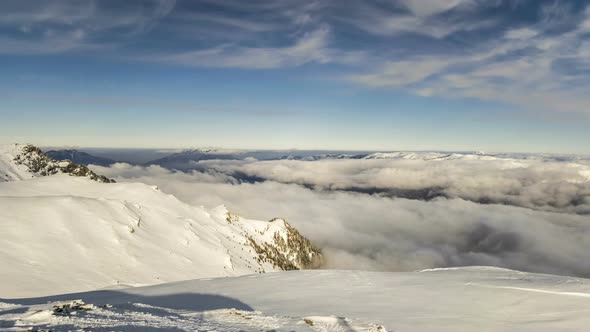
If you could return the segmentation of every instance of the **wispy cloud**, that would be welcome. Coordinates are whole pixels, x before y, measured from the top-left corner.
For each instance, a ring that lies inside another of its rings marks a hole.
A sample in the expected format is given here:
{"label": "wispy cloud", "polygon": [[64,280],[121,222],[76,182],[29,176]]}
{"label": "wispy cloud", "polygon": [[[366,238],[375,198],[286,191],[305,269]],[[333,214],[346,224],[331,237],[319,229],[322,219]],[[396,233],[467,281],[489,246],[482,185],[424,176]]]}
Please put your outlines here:
{"label": "wispy cloud", "polygon": [[368,33],[380,36],[397,36],[405,34],[423,35],[437,39],[442,39],[454,33],[465,31],[473,31],[478,29],[490,27],[499,22],[492,18],[485,18],[471,19],[470,16],[475,14],[483,6],[480,2],[469,0],[433,1],[427,0],[401,0],[392,2],[389,6],[379,3],[367,2],[355,5],[353,9],[339,15],[338,20],[352,25]]}
{"label": "wispy cloud", "polygon": [[175,6],[175,0],[149,0],[137,2],[128,2],[117,8],[105,7],[103,2],[94,0],[78,1],[37,1],[34,6],[24,1],[10,1],[2,1],[0,15],[0,53],[17,54],[44,54],[89,51],[111,48],[118,43],[117,38],[104,39],[104,34],[111,34],[117,36],[127,36],[150,30],[155,21],[170,14]]}
{"label": "wispy cloud", "polygon": [[319,76],[323,65],[340,64],[338,73],[325,74],[362,87],[397,90],[418,95],[448,98],[471,98],[513,104],[525,109],[588,114],[590,100],[586,92],[590,87],[590,8],[586,3],[574,1],[458,0],[441,1],[429,0],[368,1],[362,2],[346,0],[337,1],[293,0],[245,2],[231,0],[213,1],[135,0],[116,4],[90,0],[77,2],[59,1],[38,1],[33,9],[22,1],[5,1],[0,4],[0,54],[36,54],[79,53],[178,66],[250,69],[272,69],[291,68],[309,64],[317,65]]}
{"label": "wispy cloud", "polygon": [[309,63],[328,63],[332,62],[343,63],[349,63],[361,61],[364,52],[345,52],[329,48],[328,43],[330,30],[326,27],[322,27],[306,33],[296,40],[294,44],[284,47],[243,47],[235,45],[223,45],[212,48],[169,55],[153,56],[145,59],[148,60],[174,64],[203,67],[222,67],[252,69],[268,69],[297,66]]}
{"label": "wispy cloud", "polygon": [[277,24],[269,22],[264,22],[236,17],[229,17],[225,15],[206,13],[181,13],[175,16],[181,23],[188,24],[193,24],[194,22],[207,23],[218,26],[233,28],[254,32],[262,32],[278,30],[281,27]]}
{"label": "wispy cloud", "polygon": [[473,6],[475,1],[471,0],[450,0],[446,1],[428,0],[404,0],[399,1],[415,15],[422,17],[435,15],[459,7],[459,8]]}
{"label": "wispy cloud", "polygon": [[[546,111],[573,112],[581,114],[590,114],[588,107],[590,100],[584,90],[590,87],[590,79],[586,74],[579,76],[574,68],[582,69],[587,63],[587,35],[588,9],[580,18],[571,12],[568,19],[579,22],[570,29],[558,32],[546,32],[553,27],[541,24],[504,30],[498,38],[468,45],[466,52],[421,55],[409,54],[397,61],[385,60],[375,69],[351,75],[347,78],[352,82],[373,87],[400,89],[422,95],[456,98],[471,97],[485,100],[505,102],[529,109]],[[547,9],[542,9],[543,17],[555,25],[563,23],[565,9],[552,7],[551,14],[546,13]]]}

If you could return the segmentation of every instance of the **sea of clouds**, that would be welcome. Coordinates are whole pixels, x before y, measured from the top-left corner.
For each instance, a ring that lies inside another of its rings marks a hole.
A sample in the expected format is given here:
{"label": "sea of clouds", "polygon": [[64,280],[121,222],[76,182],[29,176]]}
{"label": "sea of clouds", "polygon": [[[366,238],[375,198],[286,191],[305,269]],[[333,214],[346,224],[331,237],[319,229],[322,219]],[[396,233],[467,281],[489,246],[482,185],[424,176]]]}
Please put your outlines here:
{"label": "sea of clouds", "polygon": [[209,207],[224,204],[233,212],[255,219],[285,218],[325,252],[327,268],[409,271],[429,268],[470,265],[490,265],[534,272],[590,277],[590,261],[586,258],[590,250],[590,162],[586,160],[559,160],[540,158],[523,159],[465,156],[460,158],[440,159],[329,159],[313,161],[285,160],[262,161],[254,160],[211,160],[194,162],[193,171],[181,172],[154,166],[136,166],[120,163],[107,167],[91,166],[96,171],[120,181],[142,182],[159,186],[162,191],[173,194],[187,203]]}

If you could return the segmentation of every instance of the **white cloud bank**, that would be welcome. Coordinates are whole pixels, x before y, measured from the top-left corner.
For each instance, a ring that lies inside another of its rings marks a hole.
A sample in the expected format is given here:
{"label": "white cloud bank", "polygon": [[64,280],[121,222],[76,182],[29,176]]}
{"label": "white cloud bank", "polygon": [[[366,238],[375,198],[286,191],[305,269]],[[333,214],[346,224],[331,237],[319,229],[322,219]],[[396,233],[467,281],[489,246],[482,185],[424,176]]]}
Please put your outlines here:
{"label": "white cloud bank", "polygon": [[456,159],[427,160],[423,159],[395,159],[365,160],[346,159],[342,160],[323,160],[312,162],[292,160],[270,161],[211,161],[201,162],[195,165],[208,171],[237,176],[263,179],[283,183],[299,184],[316,189],[358,191],[368,193],[381,193],[391,196],[427,199],[442,196],[449,198],[460,198],[480,203],[495,203],[512,205],[548,211],[584,214],[590,214],[590,162],[585,160],[559,161],[540,158],[536,159],[516,159],[489,157],[480,157],[472,155],[457,155]]}
{"label": "white cloud bank", "polygon": [[[211,206],[225,203],[233,212],[254,218],[284,217],[324,250],[329,268],[353,268],[396,271],[405,271],[437,267],[468,265],[491,265],[529,271],[590,277],[590,265],[586,255],[590,249],[590,218],[569,204],[556,209],[546,203],[558,201],[561,196],[570,197],[574,191],[588,207],[588,177],[583,183],[580,170],[563,162],[561,169],[547,161],[528,162],[528,168],[517,165],[503,170],[494,163],[442,162],[436,167],[421,165],[412,161],[393,164],[391,160],[368,161],[346,160],[340,164],[335,161],[313,162],[278,161],[274,162],[251,162],[238,166],[277,181],[238,184],[235,179],[218,171],[183,173],[170,171],[157,166],[145,167],[117,164],[110,168],[94,167],[96,171],[121,181],[138,181],[157,185],[163,190],[191,203]],[[407,186],[452,184],[455,191],[462,189],[466,195],[483,195],[488,191],[504,197],[514,196],[514,201],[524,206],[531,205],[537,209],[495,204],[481,204],[457,198],[438,198],[428,201],[394,198],[350,192],[312,189],[298,184],[276,182],[282,180],[297,181],[314,182],[322,189],[355,184]],[[558,183],[562,179],[573,187]],[[545,209],[559,212],[539,211]]]}

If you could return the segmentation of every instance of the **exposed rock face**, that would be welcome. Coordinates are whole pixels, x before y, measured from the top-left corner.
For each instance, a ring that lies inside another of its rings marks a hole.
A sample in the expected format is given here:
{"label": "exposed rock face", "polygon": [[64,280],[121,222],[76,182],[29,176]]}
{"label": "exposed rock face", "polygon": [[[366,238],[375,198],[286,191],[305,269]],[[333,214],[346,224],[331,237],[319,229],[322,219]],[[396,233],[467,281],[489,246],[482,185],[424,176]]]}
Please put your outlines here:
{"label": "exposed rock face", "polygon": [[[248,239],[248,245],[252,247],[257,255],[256,261],[262,266],[268,263],[275,268],[282,270],[294,270],[319,268],[321,266],[323,259],[320,249],[316,248],[309,240],[302,235],[297,230],[284,220],[279,218],[276,218],[269,221],[267,226],[261,230],[256,231],[262,237],[255,237],[244,232],[245,237]],[[226,213],[226,221],[231,224],[239,225],[241,218],[234,214]]]}
{"label": "exposed rock face", "polygon": [[96,174],[85,166],[76,164],[68,160],[61,161],[57,161],[47,156],[38,148],[32,145],[23,145],[19,154],[15,156],[14,161],[16,164],[26,166],[30,172],[36,175],[45,176],[61,173],[69,174],[75,176],[87,177],[95,181],[103,183],[114,183],[115,181],[104,176]]}
{"label": "exposed rock face", "polygon": [[258,243],[250,237],[248,238],[251,245],[259,256],[258,261],[271,263],[275,267],[284,270],[314,269],[320,267],[322,263],[322,258],[321,251],[312,244],[308,239],[304,237],[294,228],[285,221],[281,219],[275,219],[274,222],[282,222],[286,231],[282,233],[276,232],[273,235],[273,241]]}

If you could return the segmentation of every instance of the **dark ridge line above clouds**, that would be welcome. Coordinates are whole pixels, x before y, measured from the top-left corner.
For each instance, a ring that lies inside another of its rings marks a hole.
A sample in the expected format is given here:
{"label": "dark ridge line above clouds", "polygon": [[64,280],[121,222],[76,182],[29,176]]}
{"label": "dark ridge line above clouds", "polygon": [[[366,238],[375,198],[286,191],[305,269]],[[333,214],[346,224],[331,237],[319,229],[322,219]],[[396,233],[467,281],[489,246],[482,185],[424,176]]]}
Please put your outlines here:
{"label": "dark ridge line above clouds", "polygon": [[51,158],[57,160],[69,160],[77,164],[84,165],[90,165],[109,166],[117,162],[112,159],[108,158],[98,157],[85,152],[71,149],[66,150],[54,150],[46,151],[45,154]]}
{"label": "dark ridge line above clouds", "polygon": [[[164,148],[160,149],[148,148],[95,148],[73,147],[43,147],[43,151],[47,152],[68,154],[75,153],[84,153],[97,158],[102,158],[137,165],[157,165],[183,171],[189,170],[195,166],[191,162],[220,159],[227,160],[241,160],[252,158],[260,161],[277,160],[288,160],[317,161],[327,159],[381,159],[408,158],[412,155],[421,155],[431,154],[430,158],[423,155],[420,159],[444,159],[462,155],[475,155],[506,159],[543,160],[548,161],[563,161],[590,160],[590,155],[582,154],[543,153],[499,152],[488,153],[480,151],[428,150],[319,150],[284,149],[277,150],[267,149],[263,150],[249,149],[188,148],[180,149]],[[177,163],[177,167],[170,167],[164,164],[169,161]],[[137,154],[142,155],[135,159]]]}

